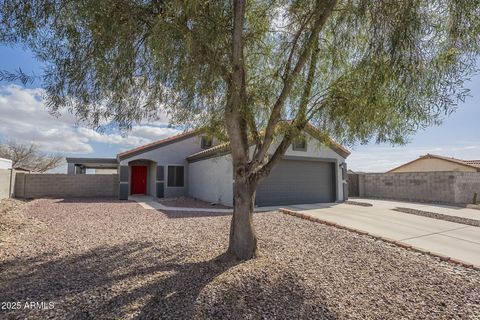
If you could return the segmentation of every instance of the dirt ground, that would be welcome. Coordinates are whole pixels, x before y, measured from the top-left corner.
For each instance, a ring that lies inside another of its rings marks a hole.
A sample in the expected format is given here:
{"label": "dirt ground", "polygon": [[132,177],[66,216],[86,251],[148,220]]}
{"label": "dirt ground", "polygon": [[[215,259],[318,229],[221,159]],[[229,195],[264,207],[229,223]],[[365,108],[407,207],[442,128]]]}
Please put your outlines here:
{"label": "dirt ground", "polygon": [[7,302],[0,311],[1,319],[159,319],[480,319],[480,273],[346,231],[276,213],[259,213],[254,215],[260,253],[258,258],[244,262],[222,259],[227,246],[230,215],[200,213],[196,214],[168,213],[144,209],[136,203],[107,199],[68,199],[64,200],[37,200],[23,207],[22,217],[33,223],[24,225],[0,246],[0,302]]}

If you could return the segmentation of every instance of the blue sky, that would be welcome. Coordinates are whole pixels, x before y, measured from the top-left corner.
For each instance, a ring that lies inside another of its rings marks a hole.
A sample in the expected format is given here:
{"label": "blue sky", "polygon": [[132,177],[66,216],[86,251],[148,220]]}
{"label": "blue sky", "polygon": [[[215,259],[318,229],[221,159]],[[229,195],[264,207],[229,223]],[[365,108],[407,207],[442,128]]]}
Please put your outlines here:
{"label": "blue sky", "polygon": [[[100,134],[84,126],[76,124],[73,116],[64,111],[59,119],[51,116],[44,107],[41,98],[42,91],[38,82],[25,87],[19,84],[0,82],[0,138],[4,140],[12,138],[20,142],[33,142],[45,151],[61,153],[67,156],[113,157],[120,151],[173,135],[179,131],[168,127],[166,117],[154,123],[144,123],[136,125],[126,137],[116,132]],[[475,76],[468,84],[471,96],[465,102],[458,105],[458,110],[444,121],[441,126],[429,128],[413,136],[410,143],[404,146],[392,146],[388,144],[376,144],[358,145],[351,148],[352,153],[347,162],[351,170],[381,172],[428,153],[467,159],[480,159],[480,76]],[[42,74],[42,67],[29,52],[20,47],[12,47],[0,46],[0,70],[13,71],[20,68],[27,73]]]}

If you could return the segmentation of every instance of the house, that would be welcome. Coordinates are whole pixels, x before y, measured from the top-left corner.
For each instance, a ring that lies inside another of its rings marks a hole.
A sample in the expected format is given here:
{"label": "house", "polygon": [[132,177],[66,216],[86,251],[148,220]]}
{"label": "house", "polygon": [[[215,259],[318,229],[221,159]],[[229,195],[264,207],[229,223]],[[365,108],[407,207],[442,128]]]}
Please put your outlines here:
{"label": "house", "polygon": [[3,158],[0,158],[0,169],[11,169],[12,167],[12,160]]}
{"label": "house", "polygon": [[387,172],[393,173],[406,172],[422,172],[445,171],[472,172],[480,172],[480,160],[468,160],[456,159],[456,158],[430,154],[426,154],[412,161],[408,162]]}
{"label": "house", "polygon": [[96,174],[98,170],[115,170],[110,173],[117,173],[118,163],[116,158],[66,158],[67,166],[67,174],[83,174],[87,173],[87,169],[94,169]]}
{"label": "house", "polygon": [[[211,138],[199,131],[191,131],[129,150],[118,154],[115,162],[118,167],[119,181],[119,198],[127,200],[129,195],[144,194],[160,198],[167,197],[189,196],[206,201],[231,206],[233,202],[233,172],[228,143],[223,143]],[[332,141],[326,144],[320,143],[322,136],[320,131],[310,125],[305,130],[303,137],[294,141],[279,164],[258,187],[256,197],[256,205],[261,206],[343,201],[346,194],[346,159],[350,153],[342,146]],[[70,173],[83,173],[82,170],[74,170],[74,168],[99,168],[113,165],[113,159],[101,159],[67,158]],[[276,145],[272,145],[269,151],[272,154]]]}

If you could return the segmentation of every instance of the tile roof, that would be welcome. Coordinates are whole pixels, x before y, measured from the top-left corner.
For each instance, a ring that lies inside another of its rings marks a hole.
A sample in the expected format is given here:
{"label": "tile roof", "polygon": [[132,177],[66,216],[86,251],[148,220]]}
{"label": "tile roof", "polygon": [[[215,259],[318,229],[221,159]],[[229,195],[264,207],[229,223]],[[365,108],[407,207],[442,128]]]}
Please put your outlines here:
{"label": "tile roof", "polygon": [[[190,162],[212,157],[214,157],[230,153],[230,142],[226,142],[213,147],[193,154],[187,157],[187,160]],[[331,148],[342,156],[346,158],[351,153],[347,149],[330,138],[327,137],[329,145]],[[325,138],[323,133],[318,129],[309,123],[305,129],[305,131],[309,133],[314,137],[322,141]]]}
{"label": "tile roof", "polygon": [[217,156],[221,155],[225,153],[229,153],[230,149],[230,144],[229,142],[225,142],[216,146],[198,152],[191,155],[186,158],[189,162],[198,160],[211,157],[212,156]]}
{"label": "tile roof", "polygon": [[471,165],[476,166],[480,168],[480,160],[462,160],[466,163]]}
{"label": "tile roof", "polygon": [[408,162],[390,170],[387,172],[392,172],[400,168],[412,163],[421,159],[428,159],[432,158],[439,159],[459,164],[477,169],[480,171],[480,160],[464,160],[451,157],[442,156],[433,154],[427,154],[422,156],[421,156],[417,159]]}
{"label": "tile roof", "polygon": [[[160,140],[141,146],[117,154],[118,159],[123,159],[148,151],[185,139],[192,137],[201,133],[201,128],[196,130],[189,131],[164,139]],[[187,160],[193,161],[223,154],[229,153],[230,143],[226,142],[198,152],[187,157]],[[346,157],[351,153],[346,148],[329,138],[327,138],[331,148],[344,157]],[[308,124],[305,130],[315,137],[320,140],[325,138],[323,133],[312,125]]]}
{"label": "tile roof", "polygon": [[119,153],[117,156],[120,159],[124,159],[141,153],[155,149],[159,147],[173,143],[179,141],[192,137],[200,133],[201,130],[193,130],[189,131],[164,139],[160,140],[141,146]]}
{"label": "tile roof", "polygon": [[438,155],[430,154],[428,154],[419,158],[436,158],[441,159],[452,162],[458,163],[464,165],[480,168],[480,161],[478,160],[467,160],[459,159],[451,157],[447,157]]}

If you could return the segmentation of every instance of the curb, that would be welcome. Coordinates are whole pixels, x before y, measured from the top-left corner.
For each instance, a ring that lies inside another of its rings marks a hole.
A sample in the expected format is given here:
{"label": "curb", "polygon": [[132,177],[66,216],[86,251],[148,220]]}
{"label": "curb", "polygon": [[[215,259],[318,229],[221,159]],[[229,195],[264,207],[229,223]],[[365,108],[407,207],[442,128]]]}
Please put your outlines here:
{"label": "curb", "polygon": [[287,209],[281,208],[277,210],[280,211],[279,212],[306,220],[345,230],[356,233],[360,235],[365,235],[373,238],[379,240],[392,244],[405,249],[410,250],[427,255],[438,258],[442,261],[449,262],[463,267],[472,269],[480,271],[480,265],[475,265],[471,263],[458,259],[449,257],[439,253],[433,252],[414,246],[386,237],[381,236],[357,229],[351,228],[318,218],[305,214],[294,211]]}

